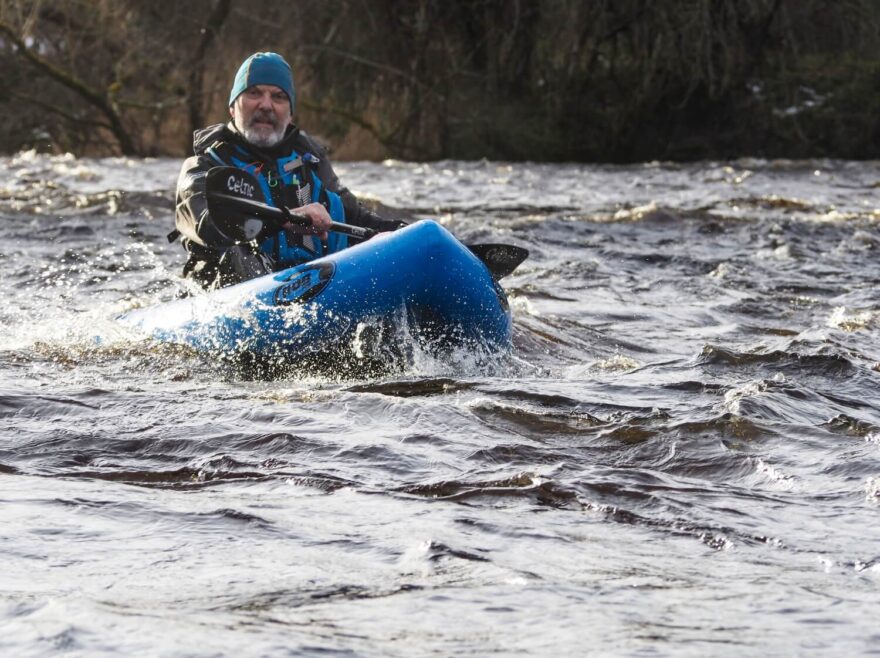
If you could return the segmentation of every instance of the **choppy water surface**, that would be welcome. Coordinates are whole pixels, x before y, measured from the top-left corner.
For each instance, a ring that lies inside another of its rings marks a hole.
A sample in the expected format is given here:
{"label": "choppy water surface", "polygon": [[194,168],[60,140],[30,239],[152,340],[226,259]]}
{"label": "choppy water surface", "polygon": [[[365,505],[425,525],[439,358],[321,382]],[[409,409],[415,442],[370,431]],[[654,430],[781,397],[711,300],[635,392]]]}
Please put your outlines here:
{"label": "choppy water surface", "polygon": [[241,377],[208,356],[146,342],[115,325],[115,314],[175,295],[182,252],[167,242],[178,161],[84,160],[23,154],[0,160],[0,279],[3,289],[0,336],[0,652],[4,655],[164,655],[486,656],[864,654],[880,651],[876,620],[880,595],[880,167],[879,163],[750,161],[620,167],[443,162],[340,165],[340,175],[357,192],[421,217],[434,216],[467,242],[513,242],[530,248],[533,256],[505,282],[514,312],[515,353],[489,366],[460,354],[454,365],[420,357],[392,376],[358,380],[308,376],[265,382]]}

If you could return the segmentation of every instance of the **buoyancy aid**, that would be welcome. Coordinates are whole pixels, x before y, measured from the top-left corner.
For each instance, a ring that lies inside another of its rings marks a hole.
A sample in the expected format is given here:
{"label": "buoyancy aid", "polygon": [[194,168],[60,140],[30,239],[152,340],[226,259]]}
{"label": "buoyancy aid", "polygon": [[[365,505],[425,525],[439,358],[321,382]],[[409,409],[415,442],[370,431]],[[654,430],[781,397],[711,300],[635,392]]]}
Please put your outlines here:
{"label": "buoyancy aid", "polygon": [[[327,189],[317,174],[318,157],[311,153],[292,150],[288,155],[272,160],[259,159],[238,145],[220,139],[204,149],[204,154],[214,160],[219,165],[231,165],[246,170],[258,179],[267,203],[276,207],[285,206],[292,209],[311,203],[320,203],[327,209],[332,221],[345,223],[345,213],[342,201],[339,195]],[[291,231],[282,231],[263,240],[258,247],[274,261],[276,269],[287,268],[343,249],[348,246],[348,237],[332,231],[325,242],[314,236],[297,234]]]}

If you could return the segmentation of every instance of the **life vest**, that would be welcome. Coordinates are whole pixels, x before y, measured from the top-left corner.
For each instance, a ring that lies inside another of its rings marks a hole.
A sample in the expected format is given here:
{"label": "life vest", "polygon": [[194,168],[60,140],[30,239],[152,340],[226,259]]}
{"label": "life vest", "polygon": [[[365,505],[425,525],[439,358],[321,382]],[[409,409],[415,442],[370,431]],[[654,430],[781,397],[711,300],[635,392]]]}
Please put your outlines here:
{"label": "life vest", "polygon": [[[272,161],[255,160],[254,156],[239,146],[225,141],[216,141],[203,152],[220,165],[230,165],[238,167],[254,175],[259,182],[267,204],[277,207],[285,206],[292,209],[314,202],[322,204],[327,210],[332,221],[345,223],[345,213],[342,201],[339,195],[327,189],[317,174],[318,158],[310,152],[299,153],[294,150],[288,155]],[[344,249],[349,245],[347,236],[333,232],[329,233],[326,241],[319,240],[317,236],[295,234],[291,231],[281,231],[259,243],[260,250],[273,259],[277,269],[287,268]]]}

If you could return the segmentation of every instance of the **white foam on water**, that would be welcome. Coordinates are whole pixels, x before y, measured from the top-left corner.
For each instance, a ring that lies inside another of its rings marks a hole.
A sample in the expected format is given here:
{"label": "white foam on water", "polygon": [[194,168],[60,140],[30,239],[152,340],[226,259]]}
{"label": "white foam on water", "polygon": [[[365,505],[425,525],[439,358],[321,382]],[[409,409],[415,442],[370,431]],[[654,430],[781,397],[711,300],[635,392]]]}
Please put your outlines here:
{"label": "white foam on water", "polygon": [[853,311],[848,309],[844,306],[837,306],[832,312],[826,323],[827,326],[840,329],[848,332],[852,332],[868,328],[874,325],[878,317],[878,312],[873,310]]}
{"label": "white foam on water", "polygon": [[867,477],[864,488],[866,501],[867,502],[874,505],[880,505],[880,476]]}

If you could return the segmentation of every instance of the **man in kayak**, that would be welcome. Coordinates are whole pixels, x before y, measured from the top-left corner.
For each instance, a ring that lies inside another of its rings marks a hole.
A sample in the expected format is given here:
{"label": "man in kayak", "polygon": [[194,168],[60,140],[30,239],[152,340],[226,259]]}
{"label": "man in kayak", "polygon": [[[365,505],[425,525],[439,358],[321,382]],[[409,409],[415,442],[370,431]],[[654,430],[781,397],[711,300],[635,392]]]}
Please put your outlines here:
{"label": "man in kayak", "polygon": [[[194,133],[194,155],[183,162],[176,193],[176,230],[168,237],[173,240],[180,236],[189,256],[184,268],[184,276],[192,278],[204,287],[218,287],[289,267],[346,248],[347,236],[327,232],[332,220],[381,231],[391,231],[403,226],[402,222],[384,219],[364,208],[350,191],[341,185],[322,147],[292,123],[295,91],[291,68],[280,54],[258,51],[242,63],[235,77],[229,99],[230,123],[207,126]],[[237,166],[257,176],[268,204],[294,209],[312,222],[309,227],[289,224],[248,244],[220,229],[228,224],[210,217],[205,196],[205,174],[214,166]]]}

